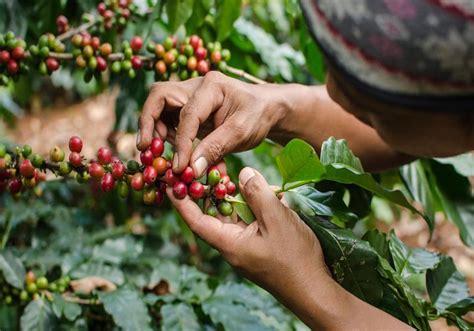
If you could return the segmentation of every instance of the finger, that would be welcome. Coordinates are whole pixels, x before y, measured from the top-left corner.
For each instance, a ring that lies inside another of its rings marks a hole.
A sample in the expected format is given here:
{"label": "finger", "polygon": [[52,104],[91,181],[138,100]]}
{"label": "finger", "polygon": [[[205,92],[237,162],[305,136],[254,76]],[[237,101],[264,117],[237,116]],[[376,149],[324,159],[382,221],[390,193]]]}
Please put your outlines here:
{"label": "finger", "polygon": [[209,166],[218,163],[225,155],[234,151],[239,146],[239,138],[240,132],[235,130],[232,122],[228,121],[218,127],[201,141],[192,153],[191,162],[195,175],[197,178],[201,177]]}
{"label": "finger", "polygon": [[155,127],[155,123],[159,118],[165,106],[165,101],[164,94],[156,88],[153,88],[150,94],[146,100],[139,120],[139,131],[137,137],[137,147],[139,150],[143,150],[147,148],[150,144],[153,137],[153,131]]}
{"label": "finger", "polygon": [[211,245],[220,250],[226,247],[228,243],[232,241],[242,229],[234,224],[224,224],[217,219],[207,215],[204,215],[198,205],[194,203],[188,196],[181,200],[175,198],[171,187],[167,187],[167,194],[172,203],[188,225],[192,231],[196,233],[200,237]]}
{"label": "finger", "polygon": [[176,134],[176,152],[173,162],[173,169],[176,173],[180,173],[189,163],[192,152],[192,141],[196,138],[200,125],[206,121],[212,112],[216,110],[222,105],[223,99],[222,91],[214,84],[208,83],[210,80],[205,80],[186,104],[181,111],[180,118]]}
{"label": "finger", "polygon": [[272,221],[272,215],[279,213],[283,206],[275,194],[274,190],[270,187],[262,175],[254,169],[246,167],[239,173],[239,182],[240,190],[250,208],[253,212],[260,225],[267,231]]}
{"label": "finger", "polygon": [[164,140],[165,140],[167,135],[167,131],[168,131],[166,126],[164,122],[160,120],[156,122],[155,127],[155,132],[157,132],[158,136],[159,137]]}

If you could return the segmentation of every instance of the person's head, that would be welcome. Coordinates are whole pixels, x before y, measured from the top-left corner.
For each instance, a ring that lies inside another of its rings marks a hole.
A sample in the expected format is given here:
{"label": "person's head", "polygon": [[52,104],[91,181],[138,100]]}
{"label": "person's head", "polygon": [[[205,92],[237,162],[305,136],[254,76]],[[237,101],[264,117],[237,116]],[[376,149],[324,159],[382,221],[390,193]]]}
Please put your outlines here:
{"label": "person's head", "polygon": [[350,83],[342,78],[335,69],[329,69],[327,85],[328,92],[332,99],[359,119],[374,128],[385,142],[396,150],[410,155],[422,157],[442,157],[456,155],[467,151],[474,150],[474,109],[470,112],[459,112],[451,110],[441,111],[432,111],[406,108],[383,101],[361,92]]}

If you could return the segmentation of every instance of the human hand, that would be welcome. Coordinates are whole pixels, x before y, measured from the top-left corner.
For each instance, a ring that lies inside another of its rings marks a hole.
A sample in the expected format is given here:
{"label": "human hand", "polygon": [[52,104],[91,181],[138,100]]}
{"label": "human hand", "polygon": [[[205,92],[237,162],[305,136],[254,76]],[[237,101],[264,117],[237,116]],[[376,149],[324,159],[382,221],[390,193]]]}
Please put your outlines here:
{"label": "human hand", "polygon": [[[179,82],[161,82],[155,83],[145,104],[140,119],[140,130],[137,139],[137,147],[142,150],[148,147],[154,134],[167,139],[175,145],[176,151],[173,160],[173,170],[179,174],[188,165],[192,166],[196,177],[200,177],[210,165],[216,164],[220,160],[228,153],[246,150],[256,146],[266,137],[281,115],[277,94],[278,87],[271,84],[258,85],[248,84],[217,72],[209,72],[206,76]],[[193,151],[193,141],[198,137],[202,139]]]}
{"label": "human hand", "polygon": [[321,248],[318,240],[309,227],[291,210],[278,199],[273,190],[266,182],[262,175],[250,168],[244,168],[240,174],[240,190],[256,217],[256,221],[249,225],[235,218],[216,218],[203,214],[198,205],[188,197],[180,201],[174,197],[172,191],[168,188],[168,196],[186,222],[195,233],[214,247],[219,250],[226,260],[248,278],[269,291],[284,302],[293,301],[297,293],[304,294],[301,288],[302,284],[306,284],[310,276],[321,282],[325,280],[332,281],[325,265]]}

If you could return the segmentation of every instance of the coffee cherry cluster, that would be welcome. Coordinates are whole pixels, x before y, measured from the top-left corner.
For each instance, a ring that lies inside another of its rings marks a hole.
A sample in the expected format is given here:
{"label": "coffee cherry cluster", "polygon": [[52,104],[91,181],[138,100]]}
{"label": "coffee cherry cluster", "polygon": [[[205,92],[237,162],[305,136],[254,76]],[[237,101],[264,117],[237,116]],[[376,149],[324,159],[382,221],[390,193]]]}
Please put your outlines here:
{"label": "coffee cherry cluster", "polygon": [[143,43],[142,38],[138,36],[134,36],[130,41],[131,42],[125,41],[122,44],[123,57],[121,61],[120,60],[114,61],[111,65],[111,71],[116,74],[122,73],[128,75],[129,78],[132,79],[136,77],[136,71],[142,69],[143,63],[142,57],[138,54],[142,47]]}
{"label": "coffee cherry cluster", "polygon": [[29,51],[32,61],[39,71],[41,75],[47,75],[59,69],[60,65],[60,60],[54,57],[50,56],[50,52],[60,53],[64,53],[66,49],[65,44],[58,40],[55,35],[51,33],[48,33],[41,36],[38,41],[38,44],[30,46]]}
{"label": "coffee cherry cluster", "polygon": [[101,43],[100,39],[96,36],[92,36],[87,32],[81,32],[83,33],[76,34],[70,39],[73,46],[73,51],[72,53],[77,67],[81,69],[86,69],[84,76],[84,80],[87,82],[91,80],[94,75],[97,76],[107,69],[107,58],[112,52],[112,45],[109,43]]}
{"label": "coffee cherry cluster", "polygon": [[133,8],[133,0],[108,0],[101,2],[97,5],[97,11],[100,16],[100,21],[102,25],[105,30],[110,30],[115,27],[117,31],[121,32],[126,25],[131,15]]}
{"label": "coffee cherry cluster", "polygon": [[232,211],[232,205],[225,201],[226,195],[233,195],[237,188],[227,175],[221,174],[215,166],[210,168],[205,182],[196,180],[193,170],[189,165],[182,173],[174,173],[171,162],[163,155],[165,147],[163,140],[154,137],[149,148],[140,154],[140,163],[134,160],[124,163],[112,153],[111,149],[107,147],[102,147],[98,149],[95,160],[88,161],[81,155],[83,143],[79,137],[74,136],[69,139],[69,155],[57,146],[51,149],[48,161],[38,154],[33,154],[30,146],[17,147],[15,151],[7,151],[6,146],[0,144],[0,193],[7,190],[15,196],[28,189],[34,188],[36,184],[46,179],[46,170],[58,176],[67,177],[75,177],[79,183],[91,182],[94,186],[99,186],[103,192],[109,192],[116,189],[121,198],[128,198],[131,189],[141,195],[145,205],[160,205],[164,199],[166,187],[172,187],[174,196],[178,199],[183,199],[188,195],[195,200],[209,198],[210,206],[207,211],[209,215],[216,215],[217,210],[224,215],[230,215]]}
{"label": "coffee cherry cluster", "polygon": [[176,72],[179,76],[180,80],[184,80],[206,74],[209,70],[216,70],[225,71],[227,67],[226,61],[230,60],[230,51],[222,48],[220,42],[210,43],[205,47],[202,39],[196,35],[189,36],[179,45],[175,37],[169,37],[164,40],[162,44],[158,43],[156,44],[152,42],[147,45],[147,51],[154,54],[153,67],[156,74],[156,80],[167,80],[172,72]]}
{"label": "coffee cherry cluster", "polygon": [[38,299],[42,296],[46,296],[48,298],[52,298],[51,293],[64,293],[69,288],[70,280],[69,276],[65,276],[51,282],[44,276],[37,277],[34,272],[30,271],[26,273],[23,289],[18,289],[11,286],[2,278],[0,280],[1,291],[0,292],[0,302],[9,305],[15,303],[25,304],[30,301]]}
{"label": "coffee cherry cluster", "polygon": [[20,73],[26,73],[29,69],[28,65],[24,61],[28,55],[25,50],[26,44],[24,40],[16,38],[15,34],[13,32],[9,32],[4,35],[0,35],[0,86],[8,84],[10,79],[18,79]]}

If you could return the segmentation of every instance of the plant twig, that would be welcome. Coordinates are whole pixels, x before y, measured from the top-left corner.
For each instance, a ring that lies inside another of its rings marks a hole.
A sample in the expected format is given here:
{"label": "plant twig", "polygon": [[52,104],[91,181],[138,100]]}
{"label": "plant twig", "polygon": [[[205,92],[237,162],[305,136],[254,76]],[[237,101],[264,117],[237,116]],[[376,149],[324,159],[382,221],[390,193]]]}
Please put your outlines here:
{"label": "plant twig", "polygon": [[8,213],[6,217],[6,227],[5,232],[3,235],[0,249],[3,250],[5,247],[8,241],[10,234],[12,226],[11,223],[11,213]]}
{"label": "plant twig", "polygon": [[87,16],[89,21],[75,28],[71,29],[60,35],[56,38],[57,40],[62,41],[71,37],[75,34],[78,33],[88,30],[91,27],[97,23],[93,15],[89,14]]}
{"label": "plant twig", "polygon": [[99,300],[95,299],[84,299],[72,296],[65,293],[62,296],[65,301],[81,304],[88,305],[100,305],[101,303]]}
{"label": "plant twig", "polygon": [[243,78],[253,83],[258,84],[263,84],[267,83],[267,82],[256,77],[248,73],[243,70],[229,66],[228,65],[226,70],[228,71],[228,72]]}

